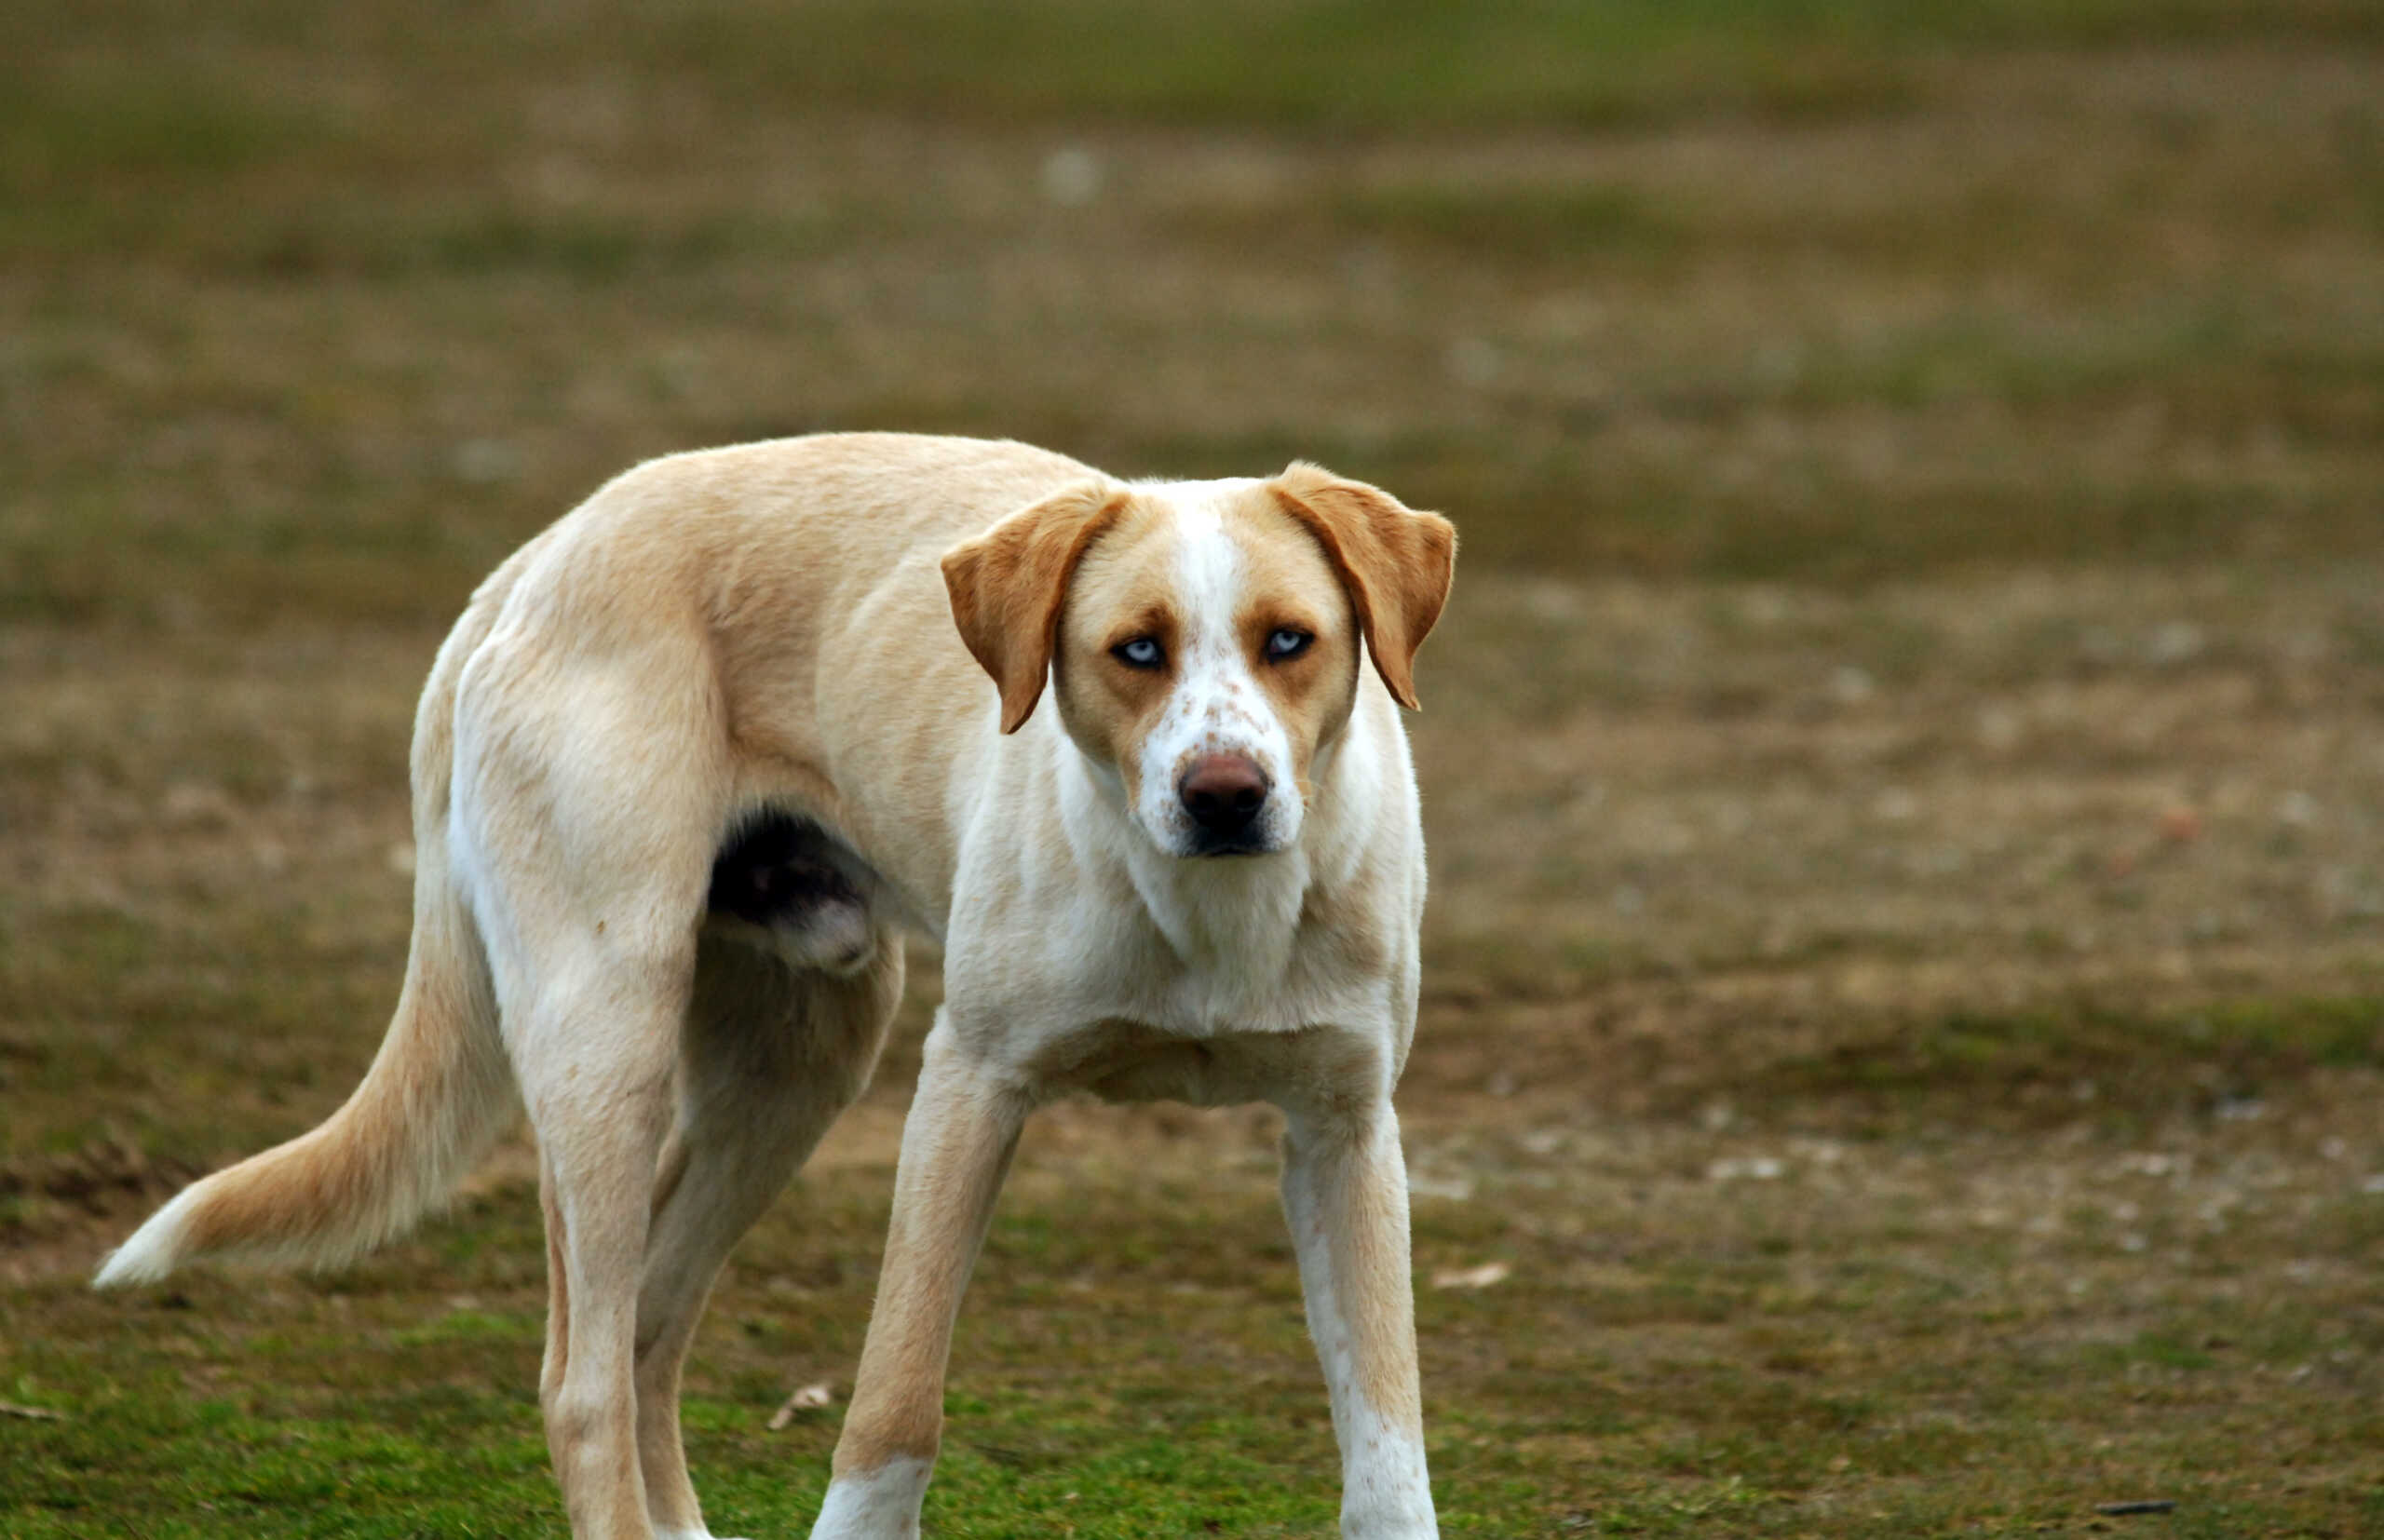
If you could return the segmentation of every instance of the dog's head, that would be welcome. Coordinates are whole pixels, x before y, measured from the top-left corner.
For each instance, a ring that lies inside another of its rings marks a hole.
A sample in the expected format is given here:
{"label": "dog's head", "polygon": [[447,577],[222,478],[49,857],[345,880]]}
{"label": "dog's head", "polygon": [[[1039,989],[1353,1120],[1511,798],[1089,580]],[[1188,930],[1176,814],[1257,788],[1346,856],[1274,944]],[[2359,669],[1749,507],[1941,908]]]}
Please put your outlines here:
{"label": "dog's head", "polygon": [[1361,644],[1391,696],[1414,709],[1413,658],[1441,612],[1451,582],[1456,532],[1439,515],[1411,510],[1380,490],[1298,463],[1273,480],[1144,485],[1092,481],[1034,504],[947,554],[941,563],[960,635],[1000,690],[1002,731],[1014,732],[1029,719],[1050,679],[1063,727],[1157,845],[1172,856],[1261,855],[1286,849],[1297,839],[1313,790],[1310,769],[1348,723],[1356,696]]}

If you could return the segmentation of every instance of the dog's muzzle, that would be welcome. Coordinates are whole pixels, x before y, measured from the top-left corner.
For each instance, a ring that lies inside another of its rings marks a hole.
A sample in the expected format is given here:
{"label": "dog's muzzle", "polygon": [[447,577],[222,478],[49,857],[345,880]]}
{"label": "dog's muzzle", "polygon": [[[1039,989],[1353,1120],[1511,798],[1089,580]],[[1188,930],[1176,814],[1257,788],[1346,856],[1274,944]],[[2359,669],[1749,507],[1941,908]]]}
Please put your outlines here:
{"label": "dog's muzzle", "polygon": [[1193,856],[1259,854],[1266,848],[1254,828],[1268,798],[1269,781],[1258,765],[1243,756],[1213,754],[1196,759],[1178,782],[1179,799],[1193,826]]}

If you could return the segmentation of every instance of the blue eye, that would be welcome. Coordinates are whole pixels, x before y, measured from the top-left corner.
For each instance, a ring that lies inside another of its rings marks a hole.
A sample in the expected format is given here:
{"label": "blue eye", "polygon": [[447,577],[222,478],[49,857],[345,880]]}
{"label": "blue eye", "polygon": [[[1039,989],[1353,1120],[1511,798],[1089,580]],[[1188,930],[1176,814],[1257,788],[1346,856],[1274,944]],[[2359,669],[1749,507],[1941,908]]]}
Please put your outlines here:
{"label": "blue eye", "polygon": [[1133,639],[1118,645],[1112,649],[1112,655],[1130,667],[1141,669],[1155,669],[1161,666],[1164,655],[1160,646],[1154,639],[1143,637]]}
{"label": "blue eye", "polygon": [[1312,633],[1292,628],[1281,628],[1273,631],[1267,639],[1266,650],[1268,659],[1278,661],[1286,660],[1298,655],[1306,650],[1314,640]]}

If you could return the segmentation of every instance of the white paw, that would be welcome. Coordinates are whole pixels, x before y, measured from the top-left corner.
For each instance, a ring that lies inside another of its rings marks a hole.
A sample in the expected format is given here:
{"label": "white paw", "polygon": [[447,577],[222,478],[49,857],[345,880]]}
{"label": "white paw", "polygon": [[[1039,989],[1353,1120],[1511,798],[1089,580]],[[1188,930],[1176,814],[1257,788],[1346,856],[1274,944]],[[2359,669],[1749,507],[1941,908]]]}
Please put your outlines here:
{"label": "white paw", "polygon": [[917,1540],[919,1509],[931,1468],[931,1461],[901,1455],[868,1472],[838,1476],[832,1480],[810,1540]]}

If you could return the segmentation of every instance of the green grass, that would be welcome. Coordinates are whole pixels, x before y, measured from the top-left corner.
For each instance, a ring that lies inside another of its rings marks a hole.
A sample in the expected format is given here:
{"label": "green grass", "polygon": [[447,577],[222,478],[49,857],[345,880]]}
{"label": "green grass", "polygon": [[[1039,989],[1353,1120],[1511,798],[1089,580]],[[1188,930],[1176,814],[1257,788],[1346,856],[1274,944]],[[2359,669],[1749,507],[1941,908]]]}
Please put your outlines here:
{"label": "green grass", "polygon": [[[1593,1235],[1551,1227],[1562,1210],[1520,1197],[1496,1217],[1427,1200],[1418,1209],[1419,1266],[1491,1253],[1513,1264],[1514,1280],[1488,1291],[1419,1296],[1439,1498],[1451,1534],[2014,1533],[2088,1523],[2093,1502],[2151,1494],[2176,1499],[2183,1533],[2353,1533],[2373,1506],[2372,1442],[2384,1426],[2356,1385],[2384,1345],[2384,1320],[2348,1277],[2245,1307],[2242,1264],[2189,1239],[2156,1285],[2088,1224],[2045,1259],[2000,1236],[1918,1245],[1892,1205],[1836,1213],[1787,1189],[1771,1195],[1769,1222],[1673,1189],[1670,1209],[1598,1201]],[[0,1505],[11,1535],[555,1533],[535,1404],[537,1262],[533,1195],[514,1187],[341,1279],[265,1286],[201,1276],[167,1292],[94,1300],[65,1280],[11,1296],[5,1399],[59,1416],[10,1424]],[[1064,1215],[1030,1196],[1006,1206],[963,1322],[929,1524],[949,1534],[1306,1535],[1331,1529],[1335,1461],[1273,1207],[1260,1179],[1158,1206],[1145,1181],[1077,1172]],[[838,1414],[808,1413],[777,1435],[763,1426],[792,1376],[851,1361],[865,1311],[867,1269],[792,1293],[768,1284],[826,1250],[868,1248],[884,1216],[882,1171],[815,1184],[741,1253],[699,1351],[686,1426],[715,1528],[798,1534],[817,1507]]]}
{"label": "green grass", "polygon": [[[293,54],[342,50],[405,58],[450,84],[513,77],[532,57],[571,67],[627,57],[653,69],[695,73],[747,102],[856,105],[1014,119],[1123,118],[1398,129],[1517,121],[1601,124],[1731,110],[1798,117],[1869,113],[1904,102],[1900,68],[1953,50],[2062,47],[2092,48],[2314,38],[2358,46],[2384,35],[2374,9],[2352,0],[2298,0],[2259,7],[2230,0],[1996,0],[1984,4],[1895,5],[1886,0],[1718,0],[1680,6],[1640,0],[1586,7],[1542,0],[1501,0],[1456,11],[1425,3],[1361,4],[1355,0],[1239,0],[1191,8],[1061,0],[1006,6],[984,0],[829,1],[792,13],[709,0],[662,10],[614,6],[566,20],[522,8],[456,10],[427,30],[401,13],[250,3],[215,12],[200,57],[232,40]],[[170,7],[129,7],[72,27],[92,42],[142,44],[174,22]],[[27,7],[16,33],[48,42],[67,28],[63,11]]]}

